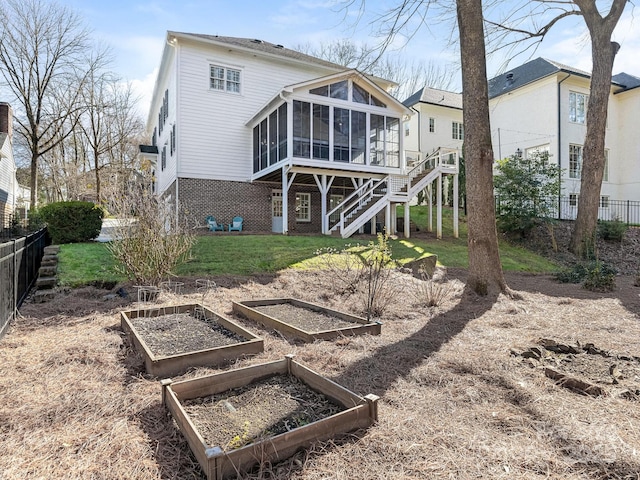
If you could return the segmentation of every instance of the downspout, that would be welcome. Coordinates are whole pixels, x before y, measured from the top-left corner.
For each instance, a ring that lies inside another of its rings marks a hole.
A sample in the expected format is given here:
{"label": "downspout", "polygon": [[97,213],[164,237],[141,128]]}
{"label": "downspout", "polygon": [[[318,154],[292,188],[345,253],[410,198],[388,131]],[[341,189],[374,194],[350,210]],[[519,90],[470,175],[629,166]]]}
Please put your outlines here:
{"label": "downspout", "polygon": [[413,107],[409,107],[418,114],[418,152],[421,152],[421,111],[412,106]]}
{"label": "downspout", "polygon": [[571,76],[569,72],[566,77],[561,80],[557,85],[557,93],[558,97],[557,108],[557,139],[558,147],[557,145],[558,161],[558,178],[559,182],[558,205],[558,220],[562,219],[561,207],[562,195],[562,179],[561,156],[561,149],[562,151],[561,142],[561,84]]}
{"label": "downspout", "polygon": [[[175,87],[175,114],[174,125],[178,124],[178,120],[179,90],[178,82],[179,78],[178,71],[179,73],[179,51],[177,47],[177,41],[174,37],[172,40],[168,40],[168,42],[175,50],[176,66],[174,76],[175,74],[175,79],[174,83]],[[176,134],[174,138],[174,142],[176,147],[174,150],[176,170],[176,178],[175,182],[176,186],[175,191],[175,208],[176,222],[179,218],[179,207],[180,203],[179,196],[179,162],[180,156],[178,150],[179,143],[177,139],[177,134],[180,130],[180,128],[176,128]]]}

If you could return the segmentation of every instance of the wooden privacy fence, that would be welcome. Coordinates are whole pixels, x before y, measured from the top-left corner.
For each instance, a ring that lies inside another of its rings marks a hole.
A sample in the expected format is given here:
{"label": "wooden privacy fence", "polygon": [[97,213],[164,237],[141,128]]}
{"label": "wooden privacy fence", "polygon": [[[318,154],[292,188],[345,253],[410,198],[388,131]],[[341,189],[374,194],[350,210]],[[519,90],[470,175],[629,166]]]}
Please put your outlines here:
{"label": "wooden privacy fence", "polygon": [[47,240],[46,229],[42,229],[32,234],[9,241],[0,244],[0,339],[4,334],[37,277]]}

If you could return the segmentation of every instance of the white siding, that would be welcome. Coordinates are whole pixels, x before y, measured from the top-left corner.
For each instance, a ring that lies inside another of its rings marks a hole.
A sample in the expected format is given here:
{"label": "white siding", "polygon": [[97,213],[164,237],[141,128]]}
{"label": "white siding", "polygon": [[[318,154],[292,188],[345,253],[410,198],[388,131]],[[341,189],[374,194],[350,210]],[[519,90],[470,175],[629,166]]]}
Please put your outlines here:
{"label": "white siding", "polygon": [[[179,62],[180,74],[178,94],[180,101],[180,110],[178,119],[180,159],[178,173],[179,177],[202,178],[238,181],[248,181],[252,173],[252,131],[245,123],[286,86],[332,73],[326,70],[304,68],[269,59],[259,58],[243,53],[209,49],[196,45],[183,43],[180,49]],[[213,64],[241,70],[241,93],[237,94],[209,89],[209,67]]]}
{"label": "white siding", "polygon": [[14,201],[16,184],[15,173],[15,166],[11,149],[11,144],[8,138],[0,147],[0,203],[5,204],[13,205]]}
{"label": "white siding", "polygon": [[557,162],[557,86],[555,77],[524,87],[510,93],[493,98],[490,102],[490,117],[494,158],[498,159],[510,157],[519,149],[523,151],[529,148],[545,145],[550,145],[551,161]]}
{"label": "white siding", "polygon": [[611,193],[611,199],[628,200],[640,200],[640,140],[637,134],[640,108],[640,87],[614,96],[612,103],[616,108],[610,108],[610,115],[608,137],[616,138],[617,149],[615,153],[609,152],[609,180],[616,193]]}
{"label": "white siding", "polygon": [[[157,191],[161,193],[171,186],[176,179],[177,165],[177,154],[171,155],[170,144],[170,133],[177,117],[176,59],[175,50],[171,49],[171,54],[169,58],[164,75],[158,78],[155,92],[157,97],[152,104],[152,109],[150,113],[151,125],[149,129],[151,133],[156,129],[156,139],[158,150],[158,156],[156,168],[156,185]],[[168,91],[168,116],[164,122],[161,134],[158,123],[158,116],[163,103],[164,95],[165,91]],[[162,170],[162,151],[165,144],[167,149],[166,166]],[[180,125],[176,125],[177,131]]]}

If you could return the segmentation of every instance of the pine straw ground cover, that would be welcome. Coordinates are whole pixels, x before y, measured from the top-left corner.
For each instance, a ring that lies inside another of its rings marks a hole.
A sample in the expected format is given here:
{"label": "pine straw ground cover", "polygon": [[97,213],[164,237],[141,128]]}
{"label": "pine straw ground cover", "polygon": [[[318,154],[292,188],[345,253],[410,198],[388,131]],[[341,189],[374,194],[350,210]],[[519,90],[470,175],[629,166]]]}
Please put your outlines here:
{"label": "pine straw ground cover", "polygon": [[[447,276],[453,295],[439,307],[425,307],[411,293],[417,280],[407,274],[396,274],[393,283],[398,289],[383,318],[382,335],[343,338],[306,344],[290,342],[252,322],[235,317],[237,321],[266,340],[264,353],[225,367],[230,368],[281,359],[286,353],[294,353],[297,360],[359,394],[379,394],[379,423],[366,431],[321,444],[277,465],[263,465],[245,478],[304,479],[388,479],[473,478],[638,479],[640,470],[640,401],[616,395],[616,385],[605,385],[608,394],[592,398],[558,386],[539,368],[510,351],[532,347],[541,337],[571,344],[592,343],[600,349],[640,357],[640,291],[629,277],[618,277],[618,290],[609,294],[591,293],[576,285],[558,284],[547,276],[507,275],[510,286],[522,292],[522,300],[462,295],[463,272],[448,271]],[[128,346],[119,327],[118,311],[139,307],[125,299],[103,300],[104,290],[85,288],[62,294],[47,304],[24,304],[19,319],[0,343],[0,478],[5,479],[198,479],[203,475],[187,445],[162,406],[159,381],[143,374],[143,363]],[[208,308],[231,316],[231,302],[251,299],[292,297],[359,314],[360,302],[331,291],[332,280],[314,272],[285,271],[276,276],[248,279],[216,278],[219,288],[205,300]],[[182,297],[163,293],[158,303],[178,304],[198,302],[194,279],[183,279],[186,285]],[[220,371],[200,368],[183,375],[182,379]]]}

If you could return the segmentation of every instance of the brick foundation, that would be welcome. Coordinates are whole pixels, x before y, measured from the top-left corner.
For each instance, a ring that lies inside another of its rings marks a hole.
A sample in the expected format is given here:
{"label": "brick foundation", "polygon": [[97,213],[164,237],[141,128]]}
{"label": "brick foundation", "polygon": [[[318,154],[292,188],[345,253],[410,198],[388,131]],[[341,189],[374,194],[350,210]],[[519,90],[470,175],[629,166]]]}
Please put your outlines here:
{"label": "brick foundation", "polygon": [[[215,180],[180,178],[178,188],[181,215],[189,218],[192,223],[204,226],[206,217],[210,215],[214,216],[218,222],[227,225],[234,216],[240,216],[244,218],[243,231],[254,233],[272,233],[272,208],[271,195],[273,189],[281,189],[281,184],[264,184]],[[316,186],[302,186],[294,185],[289,189],[288,200],[289,233],[321,233],[321,194]],[[295,195],[299,192],[311,193],[311,222],[299,222],[295,220]],[[171,187],[171,193],[175,193],[175,187]]]}

